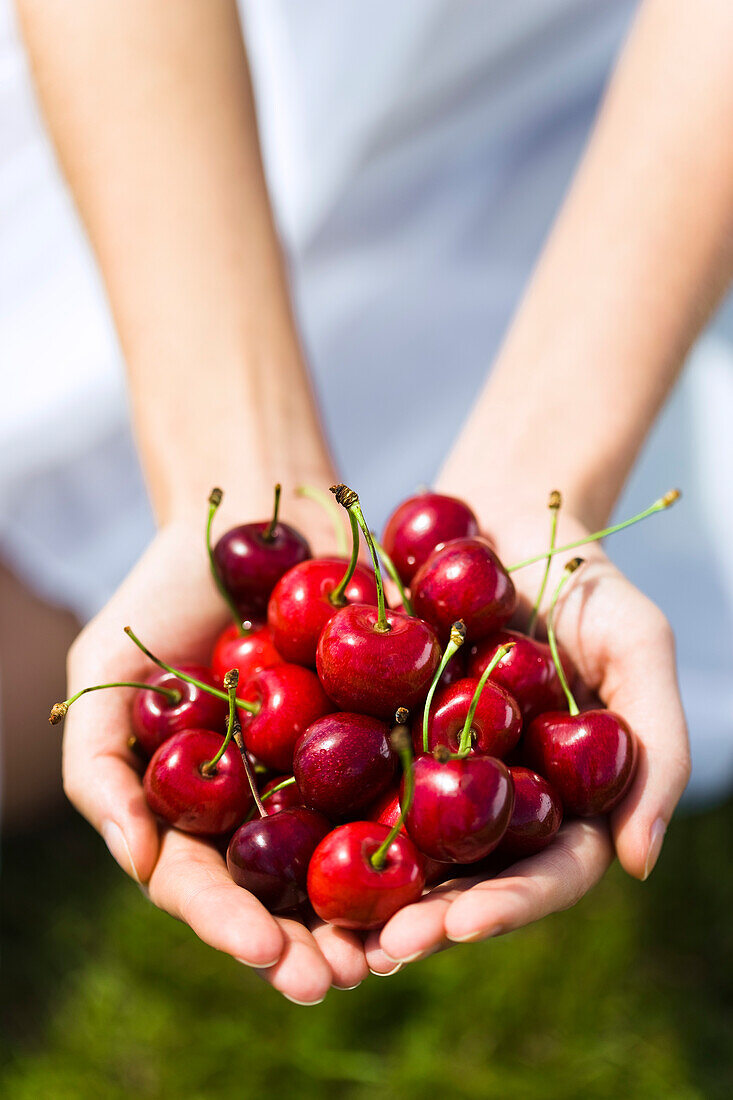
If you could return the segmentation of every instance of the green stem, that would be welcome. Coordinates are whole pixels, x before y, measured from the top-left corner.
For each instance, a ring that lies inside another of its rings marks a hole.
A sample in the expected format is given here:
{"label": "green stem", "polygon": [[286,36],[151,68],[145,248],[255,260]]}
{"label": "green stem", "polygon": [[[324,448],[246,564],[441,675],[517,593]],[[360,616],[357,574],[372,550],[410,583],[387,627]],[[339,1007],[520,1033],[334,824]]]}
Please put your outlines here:
{"label": "green stem", "polygon": [[401,801],[400,806],[401,811],[399,817],[383,842],[373,854],[370,861],[375,870],[379,872],[383,869],[387,853],[391,845],[402,829],[405,817],[411,807],[414,790],[414,778],[412,764],[412,747],[409,732],[405,727],[409,716],[406,708],[400,708],[396,715],[396,724],[392,732],[391,740],[393,749],[399,756],[402,766],[404,777],[404,797]]}
{"label": "green stem", "polygon": [[[290,777],[270,789],[262,793],[260,797],[262,804],[266,800],[273,794],[296,783],[295,777]],[[255,811],[253,807],[246,820],[252,820]]]}
{"label": "green stem", "polygon": [[624,521],[596,532],[573,542],[560,547],[555,547],[548,555],[546,551],[507,567],[509,573],[530,565],[549,557],[572,550],[595,541],[602,539],[637,523],[660,511],[667,509],[679,499],[681,495],[680,490],[671,490],[642,512]]}
{"label": "green stem", "polygon": [[551,528],[549,550],[546,559],[543,577],[535,602],[530,619],[527,632],[530,637],[534,637],[539,613],[544,596],[552,562],[552,552],[555,547],[558,516],[562,501],[560,491],[554,490],[550,495],[548,506],[551,512]]}
{"label": "green stem", "polygon": [[390,556],[372,533],[374,544],[386,570],[399,592],[405,612],[410,616],[414,616],[414,610],[410,599],[404,586],[397,570]]}
{"label": "green stem", "polygon": [[554,617],[556,604],[565,585],[574,572],[584,563],[582,558],[574,558],[565,566],[565,570],[554,592],[548,612],[547,621],[547,633],[554,664],[562,687],[567,700],[570,714],[574,716],[579,713],[579,709],[567,681],[558,650],[554,626]]}
{"label": "green stem", "polygon": [[348,514],[353,515],[362,531],[369,550],[373,565],[378,601],[378,618],[374,628],[378,633],[387,633],[392,629],[386,617],[386,608],[383,583],[379,561],[370,530],[365,519],[356,493],[343,484],[331,486],[331,491],[335,496],[338,503],[347,510]]}
{"label": "green stem", "polygon": [[507,653],[516,643],[511,642],[499,647],[481,676],[473,695],[461,735],[457,757],[465,757],[470,751],[472,726],[480,699],[486,683],[493,671]]}
{"label": "green stem", "polygon": [[[180,679],[195,686],[209,694],[227,701],[229,697],[227,693],[203,682],[164,662],[150,651],[135,634],[130,627],[126,626],[124,631],[141,651],[155,664],[162,669],[171,673]],[[250,702],[237,698],[236,702],[238,707],[250,713],[255,714],[259,713],[260,704]]]}
{"label": "green stem", "polygon": [[465,641],[466,632],[465,625],[461,619],[452,625],[449,640],[429,689],[424,706],[422,730],[423,752],[428,753],[428,726],[430,706],[437,686],[449,661]]}
{"label": "green stem", "polygon": [[169,688],[138,681],[121,681],[95,685],[83,688],[66,700],[53,705],[49,717],[50,724],[56,725],[64,718],[70,706],[82,696],[88,693],[108,688],[125,687],[153,691],[166,697],[173,706],[181,702],[181,692],[174,688]]}
{"label": "green stem", "polygon": [[223,498],[223,491],[219,488],[213,488],[208,499],[209,508],[206,529],[206,544],[211,574],[218,590],[229,610],[240,635],[244,636],[245,630],[241,616],[234,601],[227,589],[220,575],[215,559],[211,541],[211,532],[213,520]]}
{"label": "green stem", "polygon": [[201,765],[201,771],[204,776],[211,776],[215,774],[217,765],[226,751],[233,737],[235,724],[238,720],[236,709],[236,692],[238,681],[238,670],[234,668],[226,673],[223,683],[227,690],[227,695],[229,703],[229,710],[227,731],[221,746],[215,756],[209,761]]}
{"label": "green stem", "polygon": [[345,558],[348,554],[348,542],[341,519],[342,514],[329,492],[320,488],[306,484],[298,487],[295,492],[298,497],[309,499],[319,504],[329,515],[332,521],[335,538],[337,555]]}
{"label": "green stem", "polygon": [[276,483],[274,490],[274,499],[273,514],[268,526],[262,536],[263,540],[270,543],[274,538],[275,530],[277,526],[279,513],[281,494],[282,488],[280,483]]}
{"label": "green stem", "polygon": [[353,576],[358,561],[359,551],[359,529],[357,521],[353,514],[349,511],[348,516],[350,523],[352,538],[352,547],[351,556],[345,572],[337,587],[329,595],[329,602],[336,607],[344,607],[347,602],[345,591]]}

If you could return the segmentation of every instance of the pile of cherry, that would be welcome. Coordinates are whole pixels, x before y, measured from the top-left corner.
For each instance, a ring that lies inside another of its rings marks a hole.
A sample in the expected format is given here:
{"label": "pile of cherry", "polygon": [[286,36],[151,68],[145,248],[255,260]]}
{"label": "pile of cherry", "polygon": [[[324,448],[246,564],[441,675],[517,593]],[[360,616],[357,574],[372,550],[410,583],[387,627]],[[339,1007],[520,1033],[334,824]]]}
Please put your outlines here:
{"label": "pile of cherry", "polygon": [[[552,555],[575,547],[554,547],[559,494],[552,494],[550,548],[507,569],[480,532],[474,512],[459,499],[425,491],[403,502],[389,518],[380,547],[368,529],[356,493],[342,485],[331,490],[351,521],[351,557],[314,558],[304,537],[279,519],[279,485],[272,520],[235,527],[211,545],[211,526],[222,492],[211,492],[206,541],[214,579],[234,618],[215,643],[209,668],[187,662],[174,669],[149,652],[128,626],[127,633],[158,667],[144,682],[95,685],[54,706],[50,721],[59,722],[79,695],[105,687],[134,687],[131,748],[146,765],[142,784],[151,810],[168,825],[224,846],[231,878],[277,913],[310,905],[323,920],[359,930],[380,927],[397,909],[418,899],[426,887],[470,869],[491,874],[552,844],[564,817],[606,814],[621,802],[635,774],[637,739],[621,717],[603,708],[579,710],[570,688],[577,676],[555,641],[553,614],[560,591],[582,559],[570,560],[553,595],[547,619],[547,643],[533,636]],[[509,627],[517,605],[511,571],[544,559],[544,577],[527,634]],[[590,536],[589,542],[668,506],[680,495],[672,491],[634,519]],[[402,596],[398,609],[386,606],[380,558]],[[372,568],[358,562],[361,533],[370,552]]]}

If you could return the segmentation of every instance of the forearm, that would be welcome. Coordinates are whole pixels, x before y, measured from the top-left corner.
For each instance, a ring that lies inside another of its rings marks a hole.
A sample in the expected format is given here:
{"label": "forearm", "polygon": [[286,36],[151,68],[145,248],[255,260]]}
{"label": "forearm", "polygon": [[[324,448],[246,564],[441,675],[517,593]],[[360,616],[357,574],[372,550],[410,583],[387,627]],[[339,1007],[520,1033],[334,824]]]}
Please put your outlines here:
{"label": "forearm", "polygon": [[135,426],[155,508],[162,520],[200,510],[213,483],[222,483],[229,490],[227,504],[238,509],[267,510],[273,480],[324,479],[330,468],[290,307],[286,274],[271,214],[260,156],[252,93],[234,0],[186,0],[172,5],[162,0],[76,0],[21,0],[19,8],[43,107],[63,166],[99,260],[129,371]]}
{"label": "forearm", "polygon": [[441,484],[504,512],[541,505],[549,488],[562,488],[570,508],[590,525],[600,524],[611,509],[650,426],[673,383],[689,347],[714,308],[730,278],[733,253],[733,79],[730,68],[733,10],[727,0],[690,5],[681,0],[646,0],[623,53],[584,159],[486,386],[441,475]]}

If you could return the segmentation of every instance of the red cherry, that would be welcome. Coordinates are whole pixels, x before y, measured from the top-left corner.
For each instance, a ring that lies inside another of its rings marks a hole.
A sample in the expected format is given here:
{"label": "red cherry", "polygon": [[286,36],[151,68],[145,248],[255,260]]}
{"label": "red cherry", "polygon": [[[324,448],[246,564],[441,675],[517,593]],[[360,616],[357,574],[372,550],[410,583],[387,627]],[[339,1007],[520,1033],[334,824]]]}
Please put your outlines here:
{"label": "red cherry", "polygon": [[549,845],[559,830],[562,820],[562,809],[559,797],[551,785],[541,776],[527,768],[515,766],[509,768],[514,785],[515,798],[514,807],[508,828],[497,850],[497,856],[505,856],[511,859],[520,859],[537,853]]}
{"label": "red cherry", "polygon": [[608,710],[596,709],[577,714],[551,712],[540,715],[531,722],[524,736],[524,756],[529,766],[545,776],[559,795],[566,812],[581,816],[589,816],[608,813],[623,799],[633,779],[637,761],[637,741],[624,719]]}
{"label": "red cherry", "polygon": [[471,755],[462,759],[440,762],[430,755],[423,755],[414,761],[414,792],[412,804],[406,816],[407,831],[420,851],[439,861],[461,863],[471,863],[483,858],[496,848],[505,832],[512,814],[514,798],[512,780],[507,768],[501,761],[489,756]]}
{"label": "red cherry", "polygon": [[279,772],[289,771],[292,767],[295,745],[299,738],[311,724],[333,710],[333,705],[325,693],[315,673],[298,665],[282,664],[257,672],[238,692],[238,698],[259,708],[255,714],[240,708],[242,734],[247,748],[259,761]]}
{"label": "red cherry", "polygon": [[[496,632],[472,647],[468,663],[469,676],[480,677],[500,646],[510,642],[515,643],[492,674],[492,681],[500,685],[515,698],[526,721],[547,710],[561,710],[565,705],[565,696],[555,668],[550,646],[515,630],[504,629]],[[570,660],[563,654],[563,665],[570,680],[574,675]]]}
{"label": "red cherry", "polygon": [[262,669],[283,663],[284,659],[275,647],[271,632],[267,626],[263,626],[241,635],[236,623],[230,623],[217,638],[212,654],[211,663],[214,674],[222,681],[226,672],[233,668],[238,670],[240,681],[244,681]]}
{"label": "red cherry", "polygon": [[342,927],[365,930],[379,928],[399,909],[418,900],[422,893],[424,882],[422,861],[410,838],[401,833],[394,837],[385,854],[383,865],[378,869],[372,864],[372,859],[391,831],[385,826],[373,822],[359,821],[342,825],[324,838],[313,853],[308,872],[308,894],[314,910],[321,919]]}
{"label": "red cherry", "polygon": [[328,715],[313,723],[299,741],[295,751],[294,774],[304,803],[334,821],[353,815],[369,804],[390,785],[394,777],[396,761],[389,742],[390,731],[385,723],[366,715],[340,712]]}
{"label": "red cherry", "polygon": [[319,639],[317,654],[317,670],[326,692],[340,709],[389,718],[402,706],[411,710],[423,702],[440,660],[440,647],[434,631],[427,623],[399,612],[385,611],[385,617],[390,630],[384,634],[377,630],[379,612],[377,608],[363,605],[350,605],[337,612],[326,624]]}
{"label": "red cherry", "polygon": [[248,813],[252,805],[252,797],[240,755],[235,745],[230,744],[217,764],[213,774],[207,776],[202,770],[203,765],[211,761],[222,746],[222,736],[209,730],[189,729],[173,735],[156,750],[148,765],[143,778],[143,786],[147,802],[153,812],[184,832],[205,836],[214,836],[231,832]]}
{"label": "red cherry", "polygon": [[[268,623],[275,644],[286,660],[315,668],[317,643],[323,627],[340,609],[330,602],[329,596],[336,588],[344,575],[347,563],[338,559],[314,559],[299,564],[287,572],[278,582],[270,598],[268,609]],[[344,592],[344,597],[349,604],[377,604],[377,593],[373,573],[362,565],[358,565]]]}
{"label": "red cherry", "polygon": [[434,492],[422,492],[402,502],[390,516],[385,527],[382,541],[404,584],[409,586],[415,573],[433,551],[452,539],[479,535],[479,528],[475,515],[466,503],[456,498]]}
{"label": "red cherry", "polygon": [[[503,688],[489,680],[484,684],[471,725],[473,751],[503,759],[510,753],[519,741],[522,723],[519,708],[515,701]],[[432,703],[428,719],[428,748],[430,752],[441,746],[447,747],[451,752],[458,752],[462,732],[479,680],[466,677],[437,692]],[[423,716],[418,712],[413,722],[413,744],[416,755],[423,753]]]}
{"label": "red cherry", "polygon": [[473,642],[485,637],[505,624],[514,612],[516,601],[514,585],[508,573],[486,540],[479,538],[461,538],[450,541],[431,555],[417,572],[413,580],[411,595],[415,613],[433,625],[443,641],[449,637],[452,624],[459,619],[464,622],[469,640]]}
{"label": "red cherry", "polygon": [[[133,702],[131,719],[135,737],[135,748],[149,758],[161,744],[173,734],[187,729],[198,728],[222,732],[226,727],[227,703],[167,671],[155,669],[145,680],[152,685],[173,689],[180,694],[180,702],[170,702],[164,695],[155,692],[141,690],[136,692]],[[209,669],[201,665],[189,663],[180,666],[181,671],[215,688],[219,688],[220,684]]]}
{"label": "red cherry", "polygon": [[281,775],[271,779],[263,786],[261,792],[263,804],[267,814],[270,816],[283,810],[303,806],[303,801],[297,783],[293,782],[272,794],[268,793],[284,782],[294,777]]}
{"label": "red cherry", "polygon": [[273,912],[289,910],[299,905],[307,899],[307,872],[314,850],[331,828],[330,823],[322,815],[301,806],[284,809],[263,818],[257,818],[240,826],[231,839],[227,851],[227,866],[234,882],[249,891]]}
{"label": "red cherry", "polygon": [[[386,826],[390,829],[394,827],[401,815],[400,795],[399,787],[386,791],[369,809],[366,814],[367,819]],[[453,869],[451,865],[434,860],[418,852],[423,863],[424,877],[427,885],[434,885],[453,873]],[[401,829],[402,834],[408,835],[403,822]]]}

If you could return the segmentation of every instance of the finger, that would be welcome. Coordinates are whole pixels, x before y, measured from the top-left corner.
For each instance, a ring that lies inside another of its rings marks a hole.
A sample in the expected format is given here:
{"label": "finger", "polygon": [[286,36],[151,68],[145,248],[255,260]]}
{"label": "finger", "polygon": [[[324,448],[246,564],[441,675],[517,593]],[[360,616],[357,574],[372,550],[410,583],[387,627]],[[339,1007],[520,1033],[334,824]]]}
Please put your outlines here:
{"label": "finger", "polygon": [[343,990],[353,989],[363,981],[369,971],[365,957],[363,940],[354,932],[333,926],[317,920],[311,929],[313,937],[327,963],[331,969],[334,987]]}
{"label": "finger", "polygon": [[432,953],[441,946],[445,935],[445,917],[452,902],[462,887],[446,884],[425,895],[419,901],[400,910],[386,923],[379,937],[379,947],[393,967],[396,963],[406,964],[413,962]]}
{"label": "finger", "polygon": [[381,929],[367,933],[364,945],[365,957],[369,970],[373,975],[386,977],[398,973],[404,965],[389,958],[380,946]]}
{"label": "finger", "polygon": [[259,975],[292,1002],[300,1006],[312,1006],[321,1002],[325,997],[333,982],[333,972],[311,933],[300,922],[286,918],[278,918],[277,922],[284,937],[285,946],[278,963],[269,969],[258,971]]}
{"label": "finger", "polygon": [[246,965],[254,967],[272,967],[282,956],[286,945],[283,933],[277,922],[254,896],[234,883],[228,873],[222,855],[204,840],[170,829],[163,834],[159,858],[149,882],[149,897],[155,905],[189,925],[199,938],[216,949],[231,955]]}
{"label": "finger", "polygon": [[576,903],[602,876],[610,864],[613,853],[606,823],[602,820],[575,821],[563,826],[552,845],[540,854],[522,861],[493,879],[482,881],[456,892],[456,898],[445,912],[444,934],[453,942],[475,941],[512,931],[538,920],[550,913],[568,908]]}

